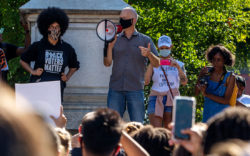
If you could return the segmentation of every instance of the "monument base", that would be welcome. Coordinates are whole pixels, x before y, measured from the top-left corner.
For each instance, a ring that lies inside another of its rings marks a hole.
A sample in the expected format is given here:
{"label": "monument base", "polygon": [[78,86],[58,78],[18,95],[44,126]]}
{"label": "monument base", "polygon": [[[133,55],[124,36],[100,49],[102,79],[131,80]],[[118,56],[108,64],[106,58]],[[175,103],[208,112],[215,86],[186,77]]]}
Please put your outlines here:
{"label": "monument base", "polygon": [[[64,113],[67,118],[67,124],[66,129],[70,130],[70,131],[75,133],[75,130],[77,130],[79,126],[84,115],[99,108],[107,108],[107,96],[108,88],[67,88],[65,89],[63,106],[64,109]],[[125,121],[129,121],[129,117],[127,111],[124,114],[123,120]]]}

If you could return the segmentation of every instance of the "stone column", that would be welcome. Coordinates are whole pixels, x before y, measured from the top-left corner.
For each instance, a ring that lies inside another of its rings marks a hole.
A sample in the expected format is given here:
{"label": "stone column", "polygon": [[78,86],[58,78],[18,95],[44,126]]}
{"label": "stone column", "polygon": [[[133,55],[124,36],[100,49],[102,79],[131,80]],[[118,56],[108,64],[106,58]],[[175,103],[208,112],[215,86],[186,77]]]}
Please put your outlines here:
{"label": "stone column", "polygon": [[121,0],[44,0],[31,0],[20,8],[20,12],[31,26],[31,36],[32,42],[40,40],[42,36],[40,34],[36,22],[38,16],[41,11],[49,7],[58,7],[64,10],[68,14],[70,21],[69,27],[62,39],[69,43],[75,48],[80,65],[80,69],[75,73],[67,84],[67,88],[65,89],[64,102],[64,108],[68,121],[67,128],[76,130],[84,114],[97,108],[102,107],[106,107],[106,102],[109,80],[111,72],[111,68],[104,67],[103,62],[103,52],[104,42],[99,39],[96,34],[96,27],[98,22],[103,19],[109,19],[117,23],[119,18],[120,11],[125,7],[130,6]]}

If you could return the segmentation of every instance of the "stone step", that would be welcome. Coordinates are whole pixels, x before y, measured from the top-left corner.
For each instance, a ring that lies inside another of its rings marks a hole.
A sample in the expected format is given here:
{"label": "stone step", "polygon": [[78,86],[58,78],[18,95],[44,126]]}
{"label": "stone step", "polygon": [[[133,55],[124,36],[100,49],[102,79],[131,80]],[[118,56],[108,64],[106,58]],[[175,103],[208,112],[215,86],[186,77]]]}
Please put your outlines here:
{"label": "stone step", "polygon": [[63,102],[64,111],[65,110],[93,110],[95,109],[107,107],[106,103],[102,102]]}
{"label": "stone step", "polygon": [[[106,103],[98,102],[80,102],[82,103],[76,102],[63,102],[64,112],[64,113],[67,118],[67,124],[66,128],[69,130],[73,130],[74,131],[78,129],[78,125],[79,126],[84,115],[99,108],[105,108],[107,107]],[[129,121],[129,119],[127,111],[124,114],[123,120],[125,121]]]}
{"label": "stone step", "polygon": [[100,103],[94,102],[88,102],[82,103],[84,102],[79,103],[75,102],[63,102],[64,112],[64,113],[67,118],[67,127],[65,127],[69,130],[74,130],[78,129],[78,125],[79,126],[84,115],[99,108],[104,108],[106,107],[106,103],[104,103],[98,102]]}
{"label": "stone step", "polygon": [[88,102],[99,103],[106,103],[107,101],[107,94],[97,93],[65,93],[64,96],[64,101],[67,102],[75,102],[80,103],[78,102],[84,103]]}

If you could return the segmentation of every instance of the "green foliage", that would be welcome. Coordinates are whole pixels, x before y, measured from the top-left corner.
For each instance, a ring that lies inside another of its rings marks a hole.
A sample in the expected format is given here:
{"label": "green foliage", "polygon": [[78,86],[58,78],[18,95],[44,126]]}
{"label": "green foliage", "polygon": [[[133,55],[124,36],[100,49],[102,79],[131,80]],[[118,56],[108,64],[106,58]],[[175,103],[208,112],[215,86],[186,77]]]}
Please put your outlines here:
{"label": "green foliage", "polygon": [[[179,60],[184,62],[186,67],[189,81],[185,87],[180,87],[181,95],[194,96],[194,86],[197,80],[197,76],[201,68],[205,66],[207,62],[204,56],[204,51],[211,45],[221,43],[231,50],[237,56],[236,65],[234,69],[239,71],[244,69],[244,72],[249,73],[250,65],[249,42],[249,13],[250,1],[246,0],[124,0],[136,9],[139,15],[137,26],[137,30],[151,37],[156,44],[161,35],[168,35],[172,38],[174,46],[173,51],[174,57]],[[20,46],[24,46],[24,31],[19,21],[19,12],[18,8],[27,2],[29,0],[1,0],[0,9],[0,27],[4,27],[5,31],[3,35],[5,42],[11,43]],[[16,82],[27,82],[29,75],[19,66],[19,57],[8,62],[10,67],[9,78],[9,82],[12,86]],[[202,117],[203,104],[203,100],[202,96],[197,96],[197,107],[196,120],[200,121]],[[145,86],[145,102],[147,105],[148,99],[148,95],[150,91],[150,86]]]}
{"label": "green foliage", "polygon": [[[9,43],[19,46],[24,46],[25,33],[23,28],[20,23],[19,7],[20,7],[28,1],[29,0],[1,0],[0,9],[0,27],[4,27],[5,29],[4,33],[3,34],[3,41]],[[24,70],[20,65],[19,62],[19,58],[15,58],[8,62],[8,63],[10,70],[8,76],[9,85],[14,86],[14,83],[21,82],[27,82],[30,75],[26,72]]]}
{"label": "green foliage", "polygon": [[[172,52],[175,58],[185,63],[187,74],[189,81],[185,87],[180,87],[181,95],[194,96],[194,86],[197,80],[198,74],[201,68],[208,64],[205,58],[204,53],[209,46],[213,44],[223,44],[235,54],[237,58],[236,65],[234,70],[238,71],[244,68],[249,74],[249,67],[246,66],[249,61],[249,1],[245,0],[164,0],[126,0],[126,2],[136,9],[139,15],[137,26],[137,30],[151,37],[156,44],[158,39],[162,35],[167,35],[171,37],[174,45]],[[197,96],[197,103],[196,120],[199,121],[202,119],[203,102],[203,96]],[[150,87],[145,87],[145,97],[147,98]]]}

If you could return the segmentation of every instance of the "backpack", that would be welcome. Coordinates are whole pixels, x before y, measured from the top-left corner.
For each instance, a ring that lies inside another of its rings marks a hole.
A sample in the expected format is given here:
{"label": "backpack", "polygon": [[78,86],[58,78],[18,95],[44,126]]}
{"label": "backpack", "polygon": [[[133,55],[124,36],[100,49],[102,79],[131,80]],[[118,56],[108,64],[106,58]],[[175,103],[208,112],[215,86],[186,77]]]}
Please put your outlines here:
{"label": "backpack", "polygon": [[[233,107],[235,107],[237,98],[238,91],[238,87],[236,83],[236,81],[235,79],[234,87],[231,98],[230,97],[229,105]],[[230,75],[228,78],[227,76],[226,84],[228,84],[229,80],[229,78],[232,74],[233,76],[234,74],[232,71]]]}

